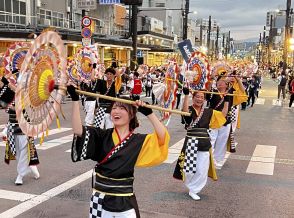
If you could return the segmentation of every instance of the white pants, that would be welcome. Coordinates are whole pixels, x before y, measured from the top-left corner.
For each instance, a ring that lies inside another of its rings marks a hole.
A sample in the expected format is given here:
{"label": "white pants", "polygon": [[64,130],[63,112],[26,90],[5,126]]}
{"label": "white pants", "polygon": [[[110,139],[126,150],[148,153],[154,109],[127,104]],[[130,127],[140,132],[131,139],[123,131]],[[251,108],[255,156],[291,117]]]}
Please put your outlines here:
{"label": "white pants", "polygon": [[92,126],[94,122],[95,112],[96,101],[85,101],[85,104],[84,104],[86,112],[85,123],[86,126]]}
{"label": "white pants", "polygon": [[121,212],[110,212],[102,209],[101,217],[104,218],[136,218],[136,214],[134,209],[131,209],[127,211]]}
{"label": "white pants", "polygon": [[196,174],[185,173],[185,179],[184,183],[189,190],[191,192],[195,194],[199,193],[205,186],[207,182],[209,166],[210,162],[210,156],[209,151],[203,152],[205,151],[199,151],[198,150],[197,155]]}
{"label": "white pants", "polygon": [[216,163],[221,164],[224,160],[227,148],[227,142],[230,132],[231,124],[227,124],[227,125],[217,129],[211,129],[209,133],[213,151],[214,159]]}
{"label": "white pants", "polygon": [[111,117],[109,113],[105,113],[105,116],[103,121],[101,122],[100,127],[102,129],[108,129],[113,128],[113,123],[111,119]]}
{"label": "white pants", "polygon": [[28,143],[27,136],[25,135],[15,135],[16,156],[17,164],[17,171],[18,175],[22,177],[31,172],[31,170],[29,166],[28,151]]}

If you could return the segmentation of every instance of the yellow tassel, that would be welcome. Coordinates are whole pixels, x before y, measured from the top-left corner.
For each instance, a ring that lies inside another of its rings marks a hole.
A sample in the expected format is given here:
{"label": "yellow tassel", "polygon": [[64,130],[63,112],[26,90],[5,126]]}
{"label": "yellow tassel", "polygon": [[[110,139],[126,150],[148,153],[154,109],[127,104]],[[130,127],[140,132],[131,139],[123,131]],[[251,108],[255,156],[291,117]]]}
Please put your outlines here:
{"label": "yellow tassel", "polygon": [[49,133],[49,129],[47,127],[46,132],[46,137],[48,137]]}
{"label": "yellow tassel", "polygon": [[58,117],[57,115],[56,120],[58,129],[60,129],[60,122]]}
{"label": "yellow tassel", "polygon": [[44,141],[44,133],[43,131],[42,136],[40,139],[40,143],[39,143],[41,146]]}

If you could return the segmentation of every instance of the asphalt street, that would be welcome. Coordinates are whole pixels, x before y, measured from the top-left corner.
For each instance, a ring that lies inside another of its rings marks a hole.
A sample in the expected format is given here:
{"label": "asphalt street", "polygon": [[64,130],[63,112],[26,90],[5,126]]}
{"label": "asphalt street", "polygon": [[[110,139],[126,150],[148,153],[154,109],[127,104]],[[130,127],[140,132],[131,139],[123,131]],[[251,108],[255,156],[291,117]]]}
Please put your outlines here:
{"label": "asphalt street", "polygon": [[[180,141],[185,137],[185,132],[178,115],[173,115],[168,127],[171,137],[169,153],[169,159],[159,166],[151,168],[138,168],[135,172],[135,190],[142,218],[207,217],[256,217],[260,218],[281,217],[294,217],[294,124],[294,107],[288,108],[288,99],[283,105],[276,101],[277,89],[277,84],[270,79],[265,78],[260,95],[255,105],[241,112],[241,129],[237,130],[236,137],[238,144],[236,153],[226,155],[227,159],[222,169],[218,170],[218,181],[209,180],[207,185],[200,194],[201,200],[196,202],[190,198],[186,189],[181,181],[175,180],[172,176],[176,159],[182,145]],[[44,144],[37,147],[40,160],[39,170],[41,175],[40,180],[35,180],[32,175],[25,176],[23,186],[15,186],[14,181],[17,175],[15,161],[11,161],[10,165],[4,164],[4,154],[5,148],[0,140],[0,157],[3,161],[0,168],[0,217],[45,218],[69,217],[74,218],[88,217],[89,203],[91,192],[91,174],[95,163],[91,161],[86,161],[75,163],[71,161],[69,149],[71,148],[72,137],[71,124],[71,102],[67,101],[62,106],[66,116],[66,120],[61,120],[61,129],[57,130],[54,122]],[[137,132],[148,133],[152,132],[152,126],[145,117],[139,115],[140,125]],[[7,115],[4,110],[0,110],[0,131],[7,120]],[[151,99],[143,98],[143,100],[150,101]],[[36,144],[40,143],[36,139]]]}

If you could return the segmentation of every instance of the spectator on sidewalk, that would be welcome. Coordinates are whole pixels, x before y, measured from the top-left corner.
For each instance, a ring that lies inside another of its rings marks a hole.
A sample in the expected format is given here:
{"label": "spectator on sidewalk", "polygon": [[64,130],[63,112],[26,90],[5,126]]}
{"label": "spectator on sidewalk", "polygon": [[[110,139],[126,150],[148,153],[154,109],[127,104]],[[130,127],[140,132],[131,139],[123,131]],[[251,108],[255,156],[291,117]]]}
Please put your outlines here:
{"label": "spectator on sidewalk", "polygon": [[285,90],[287,82],[287,78],[285,72],[286,71],[282,71],[281,75],[277,77],[279,78],[277,78],[278,84],[278,97],[277,101],[279,101],[281,92],[282,90],[283,99],[284,101],[286,96],[285,94]]}
{"label": "spectator on sidewalk", "polygon": [[142,82],[139,78],[139,74],[136,70],[134,73],[133,85],[132,83],[131,88],[132,86],[131,95],[131,99],[134,100],[140,100],[140,96],[142,92]]}
{"label": "spectator on sidewalk", "polygon": [[254,74],[252,78],[249,82],[248,93],[249,97],[248,95],[247,107],[248,106],[250,105],[250,101],[251,101],[251,107],[253,107],[253,105],[254,105],[257,92],[257,90],[259,86],[258,81],[257,83],[256,77]]}

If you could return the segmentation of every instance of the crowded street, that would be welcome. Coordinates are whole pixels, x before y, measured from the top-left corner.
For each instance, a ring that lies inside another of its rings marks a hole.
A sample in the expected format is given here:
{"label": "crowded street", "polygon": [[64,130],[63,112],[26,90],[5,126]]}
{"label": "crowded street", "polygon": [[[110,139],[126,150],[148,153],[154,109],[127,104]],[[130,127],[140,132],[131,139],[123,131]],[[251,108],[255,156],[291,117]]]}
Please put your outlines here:
{"label": "crowded street", "polygon": [[243,1],[239,0],[30,0],[0,0],[0,218],[83,218],[196,218],[200,217],[223,218],[294,218],[294,213],[294,53],[294,18],[292,0]]}
{"label": "crowded street", "polygon": [[[236,153],[226,154],[226,161],[223,167],[217,171],[218,181],[209,180],[207,185],[201,194],[202,200],[197,203],[190,199],[183,184],[179,181],[173,178],[173,172],[178,155],[181,149],[185,132],[179,116],[173,115],[168,127],[171,137],[168,159],[160,166],[144,169],[136,168],[135,173],[136,178],[135,185],[135,191],[142,217],[154,217],[158,218],[183,217],[294,217],[293,203],[294,199],[294,177],[293,173],[294,162],[293,137],[294,107],[290,108],[276,104],[277,84],[271,79],[265,76],[263,87],[255,105],[241,112],[241,129],[236,131],[236,139],[238,143]],[[77,218],[84,217],[88,210],[91,181],[94,163],[92,160],[78,163],[73,163],[69,154],[72,143],[72,134],[70,116],[67,115],[59,130],[53,124],[48,137],[40,147],[37,139],[36,144],[39,153],[40,165],[39,169],[41,176],[39,180],[35,180],[31,175],[24,180],[25,186],[14,186],[13,181],[16,175],[14,161],[9,166],[4,163],[0,169],[1,178],[0,185],[0,217],[13,217],[17,215],[24,218],[35,217],[70,217]],[[140,115],[140,126],[137,131],[149,133],[150,126],[145,124],[146,118]],[[67,100],[62,106],[65,114],[70,113],[71,101]],[[1,109],[1,125],[5,124],[8,116]],[[1,142],[1,155],[5,149],[3,142]],[[151,98],[142,98],[147,101],[151,101]]]}

